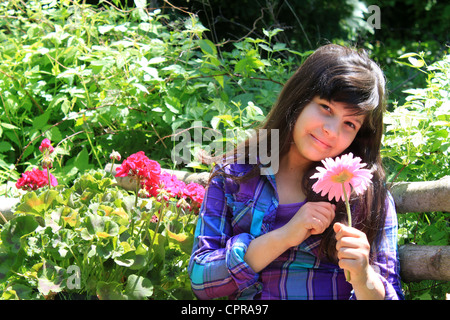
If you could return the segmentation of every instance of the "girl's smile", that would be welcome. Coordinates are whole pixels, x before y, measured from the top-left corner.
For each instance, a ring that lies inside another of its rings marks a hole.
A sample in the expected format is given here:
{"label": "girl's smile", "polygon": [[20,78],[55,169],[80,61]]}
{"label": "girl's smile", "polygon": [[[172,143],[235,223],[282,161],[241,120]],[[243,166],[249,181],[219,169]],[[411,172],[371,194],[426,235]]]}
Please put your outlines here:
{"label": "girl's smile", "polygon": [[312,139],[320,146],[318,147],[322,147],[326,149],[332,148],[330,147],[332,146],[328,144],[319,139],[312,134],[311,135]]}

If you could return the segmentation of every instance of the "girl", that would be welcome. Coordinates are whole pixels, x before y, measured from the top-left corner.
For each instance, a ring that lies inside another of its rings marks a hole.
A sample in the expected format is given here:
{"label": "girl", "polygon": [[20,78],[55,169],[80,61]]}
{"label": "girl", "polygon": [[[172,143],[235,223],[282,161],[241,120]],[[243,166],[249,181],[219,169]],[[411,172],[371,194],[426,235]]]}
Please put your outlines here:
{"label": "girl", "polygon": [[[385,105],[385,81],[381,69],[363,52],[358,52],[345,47],[330,44],[317,49],[288,81],[262,127],[268,131],[266,141],[258,141],[259,145],[271,141],[270,136],[276,129],[279,136],[279,170],[270,174],[262,174],[262,169],[267,170],[271,168],[260,163],[250,164],[248,152],[240,152],[236,149],[232,158],[226,158],[213,170],[200,213],[189,268],[192,288],[198,299],[208,299],[226,296],[237,299],[402,299],[397,252],[397,220],[393,201],[386,189],[380,153],[383,126],[382,117]],[[362,196],[352,196],[353,227],[347,227],[344,202],[331,202],[310,190],[315,181],[310,179],[322,159],[350,152],[361,158],[373,175],[372,184]],[[346,281],[344,270],[350,273],[350,282]]]}

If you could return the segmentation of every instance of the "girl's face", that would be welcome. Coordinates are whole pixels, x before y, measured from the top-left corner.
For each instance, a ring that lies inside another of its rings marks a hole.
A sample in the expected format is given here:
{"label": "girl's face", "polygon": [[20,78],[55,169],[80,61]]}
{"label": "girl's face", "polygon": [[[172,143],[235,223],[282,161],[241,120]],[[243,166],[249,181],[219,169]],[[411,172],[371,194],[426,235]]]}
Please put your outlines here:
{"label": "girl's face", "polygon": [[346,103],[336,102],[332,102],[315,97],[303,110],[298,117],[293,130],[293,144],[290,151],[300,161],[304,162],[319,161],[328,157],[334,157],[340,154],[350,146],[364,121],[364,115],[352,115],[352,110],[346,108]]}

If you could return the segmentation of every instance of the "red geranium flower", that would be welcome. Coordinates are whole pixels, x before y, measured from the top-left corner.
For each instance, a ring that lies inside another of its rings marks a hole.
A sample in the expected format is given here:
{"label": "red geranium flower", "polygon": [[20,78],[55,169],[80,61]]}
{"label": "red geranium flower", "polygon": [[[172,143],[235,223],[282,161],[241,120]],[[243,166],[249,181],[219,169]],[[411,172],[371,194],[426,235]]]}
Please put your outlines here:
{"label": "red geranium flower", "polygon": [[[42,171],[38,169],[32,169],[32,171],[28,171],[23,173],[21,179],[20,177],[16,183],[16,187],[19,189],[22,189],[26,191],[31,190],[36,190],[47,185],[48,185],[48,177],[47,168]],[[58,183],[55,177],[50,173],[51,185],[57,187]]]}
{"label": "red geranium flower", "polygon": [[136,153],[129,156],[116,171],[116,177],[125,177],[129,176],[134,177],[139,180],[143,183],[148,180],[155,181],[159,181],[159,177],[161,172],[161,167],[157,161],[151,160],[147,157],[143,151],[141,151]]}

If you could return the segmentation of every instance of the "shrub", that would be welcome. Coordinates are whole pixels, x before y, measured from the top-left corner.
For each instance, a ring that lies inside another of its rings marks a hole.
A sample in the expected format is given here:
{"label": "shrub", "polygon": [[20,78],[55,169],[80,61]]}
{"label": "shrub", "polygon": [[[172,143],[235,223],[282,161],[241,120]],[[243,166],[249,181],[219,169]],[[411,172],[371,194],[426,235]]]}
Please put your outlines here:
{"label": "shrub", "polygon": [[[165,165],[173,166],[170,156],[170,137],[177,128],[189,129],[194,120],[201,121],[203,127],[220,126],[215,116],[237,117],[250,102],[265,111],[272,105],[282,84],[304,55],[290,50],[283,43],[272,43],[273,36],[282,30],[264,31],[265,39],[248,38],[233,44],[233,51],[224,51],[221,44],[214,44],[203,36],[205,28],[194,15],[187,15],[173,21],[159,10],[150,11],[141,7],[126,12],[112,6],[102,9],[75,1],[32,1],[25,6],[23,2],[12,1],[0,3],[0,39],[2,46],[0,58],[0,165],[3,170],[1,181],[17,178],[16,168],[23,172],[26,168],[37,164],[37,144],[43,136],[59,143],[55,148],[55,166],[60,183],[69,183],[81,172],[97,167],[102,168],[108,160],[107,156],[114,148],[125,156],[142,150]],[[251,127],[254,119],[246,116],[239,124]],[[276,55],[283,51],[298,59],[281,59]]]}
{"label": "shrub", "polygon": [[[407,95],[403,105],[394,105],[394,110],[386,115],[386,133],[384,137],[382,154],[388,167],[389,177],[390,182],[399,181],[426,181],[435,180],[450,174],[450,144],[449,140],[450,132],[450,55],[446,55],[443,59],[427,66],[422,53],[409,53],[400,57],[402,63],[414,68],[419,72],[427,73],[427,84],[425,88],[417,88],[404,91]],[[448,230],[448,213],[440,212],[433,212],[429,213],[409,213],[399,215],[399,244],[414,243],[424,245],[449,245]],[[436,281],[423,281],[419,283],[404,284],[407,299],[445,299],[445,294],[450,290],[449,283],[436,283]]]}

